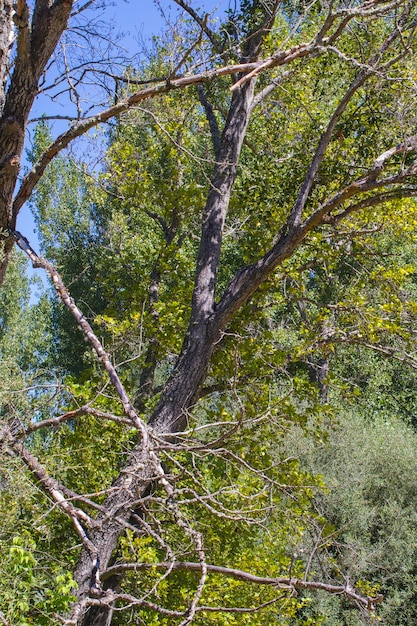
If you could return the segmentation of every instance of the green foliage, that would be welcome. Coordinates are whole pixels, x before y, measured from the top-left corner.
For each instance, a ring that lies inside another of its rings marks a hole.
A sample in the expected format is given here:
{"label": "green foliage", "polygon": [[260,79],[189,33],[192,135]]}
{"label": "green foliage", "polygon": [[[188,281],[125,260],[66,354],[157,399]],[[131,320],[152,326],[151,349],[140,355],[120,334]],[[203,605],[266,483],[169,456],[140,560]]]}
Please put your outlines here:
{"label": "green foliage", "polygon": [[[387,596],[381,614],[392,626],[414,622],[415,555],[415,433],[417,409],[414,372],[402,362],[417,366],[412,354],[416,313],[415,201],[394,200],[317,228],[237,314],[217,343],[205,384],[189,418],[188,431],[172,447],[168,440],[160,456],[178,496],[176,512],[158,486],[144,502],[144,516],[158,531],[141,535],[126,529],[115,557],[122,562],[155,564],[162,561],[196,559],[190,544],[190,532],[202,532],[207,561],[268,576],[320,577],[341,582],[347,574],[363,594]],[[56,157],[38,186],[33,202],[45,255],[56,264],[117,367],[120,377],[144,418],[150,414],[182,348],[190,312],[201,217],[215,158],[207,120],[196,90],[171,93],[123,115],[109,132],[105,167],[92,178],[65,156]],[[238,269],[257,260],[274,244],[298,193],[321,136],[333,111],[356,74],[358,65],[345,59],[367,58],[388,33],[382,20],[365,31],[360,18],[340,41],[340,52],[295,62],[274,93],[258,107],[248,131],[227,218],[217,289],[218,296]],[[1,413],[3,424],[16,415],[19,428],[86,404],[120,417],[121,407],[78,329],[63,308],[45,297],[31,305],[22,259],[14,258],[0,299]],[[37,490],[6,451],[0,505],[5,521],[0,540],[3,573],[0,591],[2,612],[15,624],[44,624],[69,608],[73,583],[69,571],[76,558],[74,548],[78,539],[68,523]],[[313,186],[305,214],[310,215],[323,201],[371,166],[375,158],[402,135],[402,119],[414,102],[407,62],[398,68],[393,50],[383,56],[398,79],[389,90],[377,74],[359,90],[340,119]],[[77,493],[94,493],[100,505],[136,439],[129,427],[86,415],[28,437],[25,443],[51,474]],[[194,623],[302,626],[361,623],[361,616],[339,598],[304,592],[297,597],[269,586],[255,587],[210,573],[200,604],[215,607],[242,607],[242,613],[201,612]],[[125,575],[121,590],[174,610],[185,610],[199,584],[198,574],[176,570],[165,578],[157,568]],[[313,9],[299,27],[291,29],[306,6],[288,1],[266,39],[266,53],[307,40],[317,32],[321,8]],[[187,22],[167,41],[161,41],[148,67],[125,71],[133,79],[166,74],[182,57],[195,33]],[[228,41],[227,59],[237,59],[237,40],[257,30],[264,2],[242,2],[239,11],[230,11],[216,41]],[[216,122],[222,126],[230,96],[226,80],[206,88]],[[174,619],[140,607],[133,619],[140,623],[167,625]],[[36,130],[33,161],[51,140],[48,126],[42,122]],[[113,617],[114,624],[130,624],[131,613],[120,611]],[[272,77],[266,72],[258,78],[261,89]],[[189,534],[178,522],[178,515],[187,520]],[[396,357],[401,365],[383,360],[383,355]]]}
{"label": "green foliage", "polygon": [[2,597],[0,605],[6,618],[12,622],[24,626],[35,624],[44,625],[61,623],[52,617],[54,614],[67,611],[74,598],[74,582],[70,573],[57,563],[53,571],[44,570],[42,554],[33,539],[33,533],[22,536],[16,535],[12,538],[8,552],[4,550],[5,546],[0,541],[0,549],[3,554],[2,565]]}
{"label": "green foliage", "polygon": [[[416,500],[417,496],[414,478],[417,461],[415,432],[393,416],[389,418],[374,416],[371,420],[365,413],[359,414],[352,402],[340,413],[339,424],[332,434],[327,445],[303,450],[309,469],[322,472],[328,490],[317,499],[316,506],[322,515],[333,524],[335,531],[327,550],[327,567],[338,568],[361,588],[375,596],[381,593],[384,598],[379,613],[383,623],[401,626],[412,623],[416,619],[414,582],[416,574],[415,565]],[[349,605],[337,598],[320,595],[314,607],[326,616],[325,624],[363,624],[361,618]],[[326,561],[323,553],[316,566],[321,568]],[[313,534],[312,541],[320,541],[320,537]]]}
{"label": "green foliage", "polygon": [[0,425],[7,424],[8,420],[12,420],[18,430],[32,420],[39,419],[45,411],[49,414],[51,408],[50,403],[54,395],[55,385],[50,376],[49,369],[50,364],[49,353],[51,340],[51,305],[44,293],[35,304],[31,303],[30,282],[26,275],[27,262],[21,254],[14,254],[8,269],[5,282],[0,293],[0,376],[2,383],[0,387]]}
{"label": "green foliage", "polygon": [[[100,281],[96,280],[98,268],[96,266],[97,245],[101,240],[104,217],[100,213],[101,198],[103,194],[88,175],[85,166],[79,168],[71,159],[57,156],[48,167],[48,175],[41,180],[31,201],[43,254],[58,267],[65,281],[71,288],[71,294],[78,301],[82,300],[87,313],[90,318],[102,312],[105,306],[105,298]],[[50,347],[51,365],[79,374],[92,366],[91,355],[88,351],[70,314],[52,298],[52,327],[54,331],[54,342]],[[36,128],[33,151],[28,156],[33,163],[51,141],[50,131],[46,122],[40,122]]]}
{"label": "green foliage", "polygon": [[[69,535],[67,522],[50,509],[50,503],[45,499],[7,447],[7,440],[2,442],[0,482],[0,516],[2,520],[0,539],[1,580],[0,585],[0,609],[9,622],[15,624],[44,624],[59,623],[52,619],[53,613],[66,612],[73,598],[73,583],[69,561],[65,563],[61,557],[61,550],[65,543],[65,534]],[[15,254],[12,258],[0,296],[0,375],[2,382],[0,389],[0,424],[2,431],[11,421],[16,432],[54,411],[54,401],[57,386],[50,373],[49,349],[51,340],[51,309],[49,300],[42,294],[36,303],[31,303],[30,284],[25,272],[27,263],[21,254]],[[34,447],[40,444],[40,437],[34,436],[32,442]]]}

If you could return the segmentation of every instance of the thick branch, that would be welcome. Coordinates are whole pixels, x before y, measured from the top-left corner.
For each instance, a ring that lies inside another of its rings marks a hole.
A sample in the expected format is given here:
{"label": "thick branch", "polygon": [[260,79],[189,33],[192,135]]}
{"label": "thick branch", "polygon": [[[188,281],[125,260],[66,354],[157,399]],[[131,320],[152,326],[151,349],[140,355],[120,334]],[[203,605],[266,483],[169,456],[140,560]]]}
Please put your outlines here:
{"label": "thick branch", "polygon": [[[14,226],[14,218],[12,202],[20,166],[20,161],[24,145],[27,120],[35,98],[38,93],[39,81],[51,56],[55,50],[62,34],[67,26],[73,0],[56,0],[53,4],[39,0],[35,4],[33,20],[30,26],[28,4],[23,0],[19,0],[16,5],[15,22],[18,29],[16,54],[14,56],[14,67],[6,95],[4,95],[4,81],[7,76],[0,71],[0,155],[0,230],[4,231]],[[6,17],[6,22],[0,28],[0,65],[8,73],[8,56],[2,55],[5,29],[9,29],[9,53],[13,38],[12,23],[9,24],[11,4],[8,0],[2,10],[2,17]],[[11,242],[8,238],[0,247],[1,264],[0,269],[0,285],[2,284],[10,256]]]}
{"label": "thick branch", "polygon": [[193,298],[192,315],[190,326],[190,333],[201,332],[201,324],[205,323],[213,311],[216,282],[219,263],[224,225],[232,188],[236,178],[237,168],[244,137],[250,117],[254,88],[254,82],[246,84],[244,88],[233,95],[228,117],[222,136],[216,165],[212,180],[212,185],[208,196],[203,218],[202,230]]}
{"label": "thick branch", "polygon": [[29,21],[29,8],[25,0],[19,0],[16,7],[16,12],[14,16],[14,22],[18,29],[17,41],[18,57],[24,58],[30,55],[30,37],[31,31]]}
{"label": "thick branch", "polygon": [[220,149],[220,133],[218,125],[215,114],[213,108],[207,99],[204,89],[202,85],[198,85],[197,90],[199,99],[204,109],[205,113],[209,126],[214,149],[214,153],[217,160]]}
{"label": "thick branch", "polygon": [[[414,139],[385,152],[376,160],[373,167],[367,175],[355,181],[336,194],[317,209],[303,224],[294,226],[288,233],[284,227],[283,232],[275,245],[260,259],[255,263],[239,270],[229,283],[210,321],[210,331],[214,336],[224,327],[237,311],[278,266],[289,257],[310,232],[320,224],[330,221],[328,216],[331,211],[338,207],[351,197],[358,194],[389,186],[402,184],[416,175],[417,165],[415,164],[403,172],[381,180],[377,180],[388,158],[396,154],[416,151]],[[416,194],[406,187],[403,195],[401,191],[388,191],[358,203],[338,215],[338,221],[354,211],[354,207],[358,210],[367,206],[375,206],[395,197],[410,197]]]}
{"label": "thick branch", "polygon": [[[388,160],[395,155],[409,153],[415,151],[417,141],[415,137],[386,151],[377,158],[367,175],[347,186],[322,205],[302,224],[302,212],[310,193],[315,176],[322,161],[336,124],[354,94],[368,76],[373,72],[367,67],[360,72],[339,104],[326,130],[321,139],[299,195],[278,240],[270,250],[255,263],[239,270],[229,283],[210,321],[210,332],[214,337],[223,329],[239,309],[278,266],[289,257],[312,229],[325,221],[328,214],[354,194],[368,192],[381,187],[403,183],[415,174],[416,166],[412,166],[405,171],[382,181],[378,180]],[[381,56],[401,34],[401,29],[412,7],[408,4],[395,29],[384,42],[372,59],[376,63]]]}
{"label": "thick branch", "polygon": [[[11,47],[14,38],[13,9],[13,0],[4,0],[2,3],[2,19],[0,23],[0,115],[2,114],[5,100],[5,91],[6,81],[9,69]],[[19,11],[22,3],[20,1],[18,10]]]}

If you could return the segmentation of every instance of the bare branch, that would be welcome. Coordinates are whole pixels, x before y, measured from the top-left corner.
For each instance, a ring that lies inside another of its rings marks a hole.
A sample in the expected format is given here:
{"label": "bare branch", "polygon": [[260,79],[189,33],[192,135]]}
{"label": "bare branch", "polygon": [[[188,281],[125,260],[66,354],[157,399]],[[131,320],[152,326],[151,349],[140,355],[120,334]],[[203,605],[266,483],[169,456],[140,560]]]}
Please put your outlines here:
{"label": "bare branch", "polygon": [[[332,594],[343,595],[357,603],[369,611],[374,611],[376,605],[382,601],[382,594],[375,597],[366,596],[361,594],[352,587],[348,582],[343,585],[336,585],[314,581],[301,580],[296,578],[286,577],[261,577],[238,569],[208,564],[206,565],[208,573],[218,574],[241,581],[259,585],[265,585],[290,591],[301,589],[316,590],[322,590]],[[146,563],[128,563],[116,565],[108,568],[103,574],[103,580],[115,573],[119,573],[125,571],[138,571],[152,569],[165,569],[168,567],[174,571],[178,570],[183,571],[199,571],[200,567],[199,563],[189,562],[176,562],[174,563],[156,563],[152,564]],[[204,611],[206,607],[199,607],[199,611]],[[217,610],[221,611],[221,607]]]}
{"label": "bare branch", "polygon": [[71,17],[74,17],[81,13],[87,9],[91,6],[97,1],[95,0],[88,0],[87,2],[76,10],[71,13]]}
{"label": "bare branch", "polygon": [[222,53],[223,51],[220,46],[218,39],[216,35],[207,25],[209,14],[206,14],[204,18],[201,18],[184,0],[173,0],[189,14],[200,27],[207,36],[214,48],[218,53]]}
{"label": "bare branch", "polygon": [[[190,321],[178,359],[157,399],[148,425],[140,419],[118,375],[118,370],[79,308],[75,304],[55,267],[36,253],[25,238],[11,227],[8,232],[35,265],[49,273],[58,297],[76,321],[106,371],[123,406],[124,416],[112,415],[86,405],[27,426],[19,427],[12,445],[57,505],[71,518],[83,544],[75,575],[79,593],[70,624],[89,624],[88,607],[124,609],[128,605],[156,610],[188,626],[199,612],[252,612],[260,608],[201,606],[202,594],[210,573],[277,589],[273,602],[300,589],[324,591],[345,596],[371,612],[380,598],[368,597],[347,584],[333,584],[304,580],[288,575],[284,577],[263,577],[233,568],[207,564],[199,519],[187,515],[193,506],[219,518],[243,521],[265,529],[278,492],[295,498],[297,489],[285,475],[285,466],[280,474],[276,473],[278,460],[259,470],[254,462],[223,445],[224,440],[246,426],[243,413],[229,423],[225,421],[199,442],[188,422],[199,400],[213,354],[224,337],[225,326],[278,265],[289,258],[313,229],[328,222],[341,220],[354,211],[400,197],[417,196],[411,177],[416,175],[417,165],[393,167],[399,154],[409,157],[417,148],[417,138],[384,151],[364,175],[326,199],[310,208],[310,216],[302,215],[336,125],[357,92],[369,76],[383,75],[382,55],[395,40],[402,38],[401,27],[409,9],[405,8],[395,30],[368,63],[359,63],[337,50],[334,44],[354,18],[382,15],[404,4],[371,0],[333,13],[333,2],[315,39],[292,46],[292,35],[267,59],[259,60],[262,40],[272,23],[278,1],[263,2],[264,18],[242,42],[245,62],[190,75],[177,76],[178,70],[205,35],[219,46],[217,36],[184,0],[175,0],[200,26],[201,34],[168,78],[149,85],[96,115],[81,119],[52,143],[24,179],[13,201],[14,219],[54,157],[96,124],[105,123],[145,100],[196,84],[210,127],[216,155],[210,187],[204,211]],[[287,73],[283,71],[255,96],[256,77],[262,72],[329,51],[360,67],[358,74],[338,104],[322,136],[288,220],[269,251],[250,266],[241,268],[234,276],[217,304],[215,298],[224,226],[245,135],[254,107],[272,92]],[[42,428],[58,426],[83,414],[137,428],[142,437],[130,445],[113,485],[93,495],[103,505],[88,501],[87,496],[72,494],[50,476],[18,439]],[[139,536],[147,534],[165,554],[166,562],[115,565],[106,569],[113,556],[124,528]],[[175,611],[152,602],[161,580],[167,579],[175,569],[199,573],[188,608]],[[198,467],[212,453],[237,475],[240,469],[261,482],[247,494],[237,484],[210,489]],[[238,76],[222,135],[201,85],[223,76]],[[100,568],[110,587],[109,577],[153,568],[162,572],[143,597],[100,588]],[[145,212],[161,226],[167,244],[175,241],[175,224],[148,207]],[[34,22],[38,35],[42,32],[41,9],[57,10],[65,0],[52,3],[38,0]],[[80,64],[78,74],[67,73],[67,82],[76,100],[80,79],[88,70]],[[151,280],[150,307],[155,303],[159,268],[155,265]],[[237,386],[245,381],[244,377],[231,385],[230,402],[240,407]],[[96,521],[74,506],[74,501],[97,512]],[[157,517],[160,513],[177,527],[174,533]],[[13,428],[6,425],[4,446],[9,445]],[[184,449],[195,465],[183,466]],[[152,355],[150,374],[155,373],[156,359]],[[91,526],[91,538],[85,533],[83,523]],[[182,555],[177,547],[181,539],[186,545]],[[233,487],[235,500],[231,503],[226,500]],[[267,419],[266,415],[257,416],[253,424]],[[146,384],[146,363],[140,380]],[[171,469],[168,473],[162,463],[162,456]],[[115,73],[102,73],[117,81]],[[80,12],[92,3],[85,0]],[[318,342],[332,339],[319,336]],[[181,557],[196,561],[179,561]],[[169,541],[177,542],[174,550]],[[305,10],[314,7],[315,0]],[[176,484],[183,477],[183,485]]]}
{"label": "bare branch", "polygon": [[277,67],[289,64],[293,61],[310,55],[318,50],[317,46],[314,42],[309,44],[304,43],[293,47],[289,50],[279,52],[258,64],[253,70],[246,74],[229,89],[232,91],[236,91],[252,78],[256,78],[261,72]]}
{"label": "bare branch", "polygon": [[47,427],[54,427],[73,419],[85,415],[90,415],[102,419],[108,420],[120,424],[132,426],[132,420],[100,411],[90,406],[86,405],[76,409],[65,413],[59,416],[41,421],[35,422],[26,428],[25,432],[28,434]]}
{"label": "bare branch", "polygon": [[10,233],[14,238],[18,246],[25,252],[32,262],[34,267],[42,268],[47,272],[51,279],[58,297],[61,301],[70,311],[84,335],[93,348],[106,370],[113,385],[122,403],[125,414],[129,417],[133,425],[138,429],[142,436],[144,441],[148,442],[148,430],[146,425],[138,416],[128,397],[123,385],[118,376],[109,356],[105,351],[102,346],[84,315],[74,302],[63,282],[59,274],[52,264],[38,256],[36,252],[32,249],[27,239],[18,232],[14,231]]}
{"label": "bare branch", "polygon": [[37,460],[34,456],[27,451],[21,443],[14,443],[11,447],[17,453],[40,482],[45,491],[50,494],[52,498],[63,512],[71,519],[78,534],[88,549],[94,553],[95,549],[92,545],[81,523],[82,522],[92,528],[97,525],[94,519],[89,516],[83,511],[71,504],[63,494],[63,489],[59,482],[48,475],[45,469]]}
{"label": "bare branch", "polygon": [[206,14],[201,27],[201,31],[196,41],[187,49],[183,55],[180,60],[171,72],[167,80],[169,81],[170,77],[175,77],[180,69],[190,56],[193,51],[197,47],[201,45],[202,40],[205,29],[209,15],[210,14]]}

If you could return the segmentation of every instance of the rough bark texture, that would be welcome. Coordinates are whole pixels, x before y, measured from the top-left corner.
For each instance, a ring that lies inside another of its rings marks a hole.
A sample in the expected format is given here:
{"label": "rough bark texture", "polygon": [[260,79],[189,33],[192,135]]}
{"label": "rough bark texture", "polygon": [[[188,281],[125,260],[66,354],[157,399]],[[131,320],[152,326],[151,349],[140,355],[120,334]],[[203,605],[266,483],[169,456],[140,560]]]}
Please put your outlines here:
{"label": "rough bark texture", "polygon": [[[0,86],[0,204],[0,237],[2,233],[4,243],[0,252],[0,285],[2,284],[10,253],[14,242],[6,236],[7,230],[15,228],[17,215],[13,211],[13,196],[19,172],[29,114],[38,91],[39,81],[49,60],[56,49],[59,40],[67,25],[73,3],[73,0],[57,0],[53,3],[37,0],[31,21],[27,3],[23,0],[18,1],[13,12],[12,3],[7,0],[0,8],[2,21],[0,25],[0,53],[1,57]],[[16,37],[16,52],[12,76],[5,92],[5,81],[9,66],[10,47],[13,42],[14,32]],[[14,31],[12,29],[12,18],[14,23]]]}
{"label": "rough bark texture", "polygon": [[14,31],[13,14],[14,12],[12,0],[3,0],[0,4],[0,115],[3,111],[5,99],[7,74],[9,69],[10,58],[10,53],[14,38]]}
{"label": "rough bark texture", "polygon": [[[249,120],[253,89],[253,81],[233,95],[232,103],[221,141],[220,157],[214,171],[212,188],[205,207],[191,319],[182,351],[174,371],[148,423],[156,434],[173,434],[183,429],[187,421],[187,415],[198,398],[199,391],[206,374],[218,335],[210,332],[209,320],[213,313],[215,287],[223,227],[243,140]],[[117,546],[124,525],[129,519],[155,476],[149,452],[139,442],[131,453],[128,462],[115,483],[117,490],[105,503],[105,512],[98,520],[102,528],[91,535],[92,542],[96,545],[102,570],[106,569]],[[79,588],[80,601],[89,593],[92,563],[90,553],[85,549],[82,553],[75,575]],[[95,608],[88,611],[79,623],[85,626],[104,626],[109,618],[108,610]]]}

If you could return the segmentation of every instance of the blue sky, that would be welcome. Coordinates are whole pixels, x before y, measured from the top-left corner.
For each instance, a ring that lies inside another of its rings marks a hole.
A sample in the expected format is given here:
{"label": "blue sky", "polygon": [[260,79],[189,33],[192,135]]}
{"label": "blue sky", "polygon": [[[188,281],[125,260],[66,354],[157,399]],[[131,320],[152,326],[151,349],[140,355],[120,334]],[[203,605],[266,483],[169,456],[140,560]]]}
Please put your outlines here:
{"label": "blue sky", "polygon": [[[120,25],[123,30],[130,31],[130,35],[134,35],[137,30],[148,36],[157,33],[164,25],[163,19],[160,12],[152,0],[142,0],[139,2],[132,0],[127,2],[124,0],[116,0],[113,7],[109,7],[107,11],[110,16],[114,17],[115,24]],[[207,12],[218,11],[223,12],[229,4],[229,0],[191,0],[190,5],[196,10],[200,10],[200,14]],[[173,17],[177,13],[178,9],[174,2],[167,2],[163,0],[160,4],[163,10],[170,12]]]}

